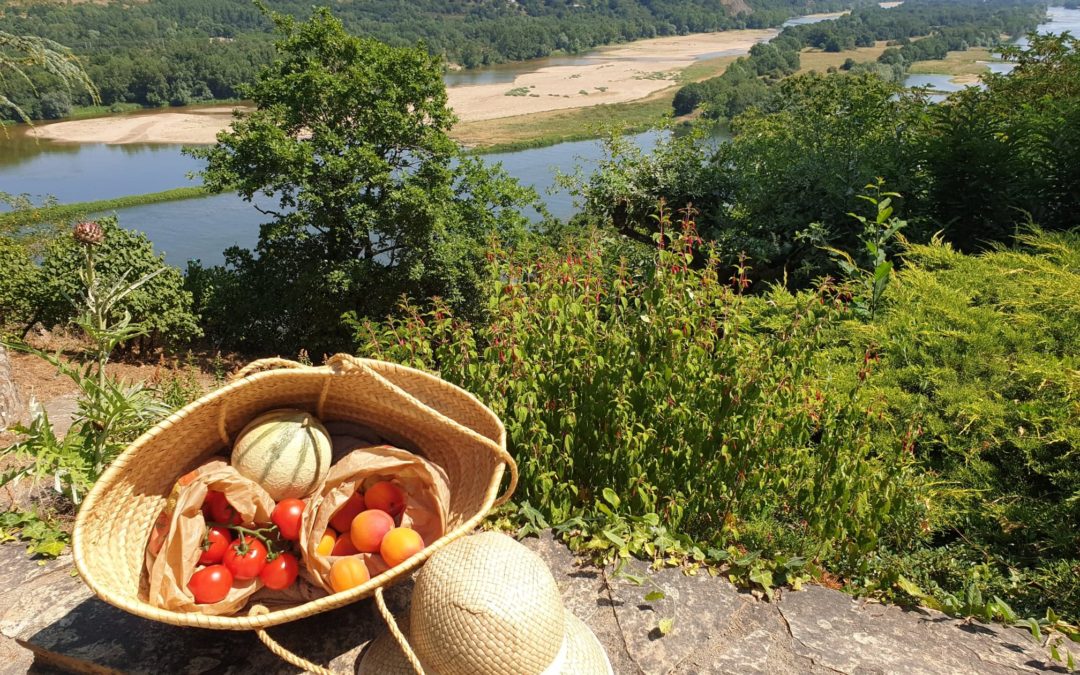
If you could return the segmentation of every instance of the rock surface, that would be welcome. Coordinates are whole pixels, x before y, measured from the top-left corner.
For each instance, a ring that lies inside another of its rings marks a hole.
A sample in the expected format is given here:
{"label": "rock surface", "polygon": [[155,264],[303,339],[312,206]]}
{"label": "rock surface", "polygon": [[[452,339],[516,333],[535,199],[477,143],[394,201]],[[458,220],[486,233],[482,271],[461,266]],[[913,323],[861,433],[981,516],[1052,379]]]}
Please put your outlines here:
{"label": "rock surface", "polygon": [[[842,593],[818,587],[783,594],[777,603],[764,602],[722,580],[703,573],[693,577],[673,569],[649,573],[643,563],[630,562],[632,573],[649,577],[650,583],[639,587],[605,569],[579,565],[565,547],[548,537],[523,542],[550,564],[567,607],[591,627],[607,650],[616,673],[978,673],[1063,672],[1024,630],[959,621],[929,610],[908,610],[855,600]],[[27,559],[21,546],[0,545],[0,673],[75,671],[105,673],[290,673],[299,672],[270,653],[251,633],[178,628],[137,618],[94,598],[75,573],[69,557],[43,565]],[[361,603],[269,630],[285,647],[336,672],[354,672],[363,646],[384,629],[372,601]],[[393,611],[407,608],[411,584],[405,582],[386,594]],[[672,618],[674,629],[666,636],[657,628],[661,618]],[[644,595],[659,588],[665,598],[647,603]]]}

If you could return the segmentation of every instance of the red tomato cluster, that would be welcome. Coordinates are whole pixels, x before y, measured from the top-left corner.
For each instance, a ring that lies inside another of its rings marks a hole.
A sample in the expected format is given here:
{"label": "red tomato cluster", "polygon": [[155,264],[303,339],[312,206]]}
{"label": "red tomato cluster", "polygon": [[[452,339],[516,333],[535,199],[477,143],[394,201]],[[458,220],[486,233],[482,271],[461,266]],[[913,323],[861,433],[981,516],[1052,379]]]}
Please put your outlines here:
{"label": "red tomato cluster", "polygon": [[192,575],[187,586],[198,604],[209,604],[219,602],[225,598],[235,582],[259,578],[266,587],[275,590],[283,590],[294,584],[299,572],[298,557],[292,552],[281,550],[287,542],[298,542],[305,503],[298,499],[284,499],[276,505],[271,515],[271,524],[242,524],[242,518],[222,492],[210,491],[204,501],[202,509],[208,525],[198,563],[203,566]]}
{"label": "red tomato cluster", "polygon": [[330,582],[335,592],[340,592],[365,582],[369,579],[366,568],[361,570],[357,559],[348,557],[358,553],[372,553],[380,555],[388,567],[394,567],[424,548],[424,542],[418,533],[407,527],[398,527],[405,505],[405,492],[391,481],[380,481],[369,486],[364,493],[356,492],[334,513],[317,549],[318,554],[338,557],[331,567]]}

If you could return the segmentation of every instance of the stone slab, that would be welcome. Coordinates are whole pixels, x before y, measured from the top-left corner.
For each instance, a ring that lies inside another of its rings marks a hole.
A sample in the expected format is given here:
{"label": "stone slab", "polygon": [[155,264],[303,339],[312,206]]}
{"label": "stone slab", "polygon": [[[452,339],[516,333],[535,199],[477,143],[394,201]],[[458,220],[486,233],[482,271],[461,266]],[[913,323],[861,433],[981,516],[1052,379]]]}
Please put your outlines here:
{"label": "stone slab", "polygon": [[[855,600],[842,593],[818,587],[784,594],[778,603],[765,602],[705,572],[692,577],[672,568],[651,573],[643,563],[631,560],[629,570],[652,581],[639,587],[608,570],[582,564],[549,534],[523,542],[551,567],[567,608],[590,626],[607,651],[616,673],[644,674],[765,673],[1012,673],[1055,670],[1045,651],[1020,629],[969,624],[926,610],[913,611]],[[0,673],[35,672],[274,674],[299,672],[269,652],[252,633],[179,628],[141,619],[97,600],[73,573],[70,557],[42,565],[27,559],[22,546],[0,545],[0,635]],[[354,672],[363,647],[385,629],[373,603],[369,600],[269,630],[286,648],[336,672]],[[386,595],[393,612],[407,609],[411,581],[391,588]],[[674,630],[662,636],[656,627],[662,617],[674,618]],[[646,602],[644,595],[659,588],[665,598]]]}
{"label": "stone slab", "polygon": [[822,666],[838,672],[890,673],[895,672],[930,675],[967,673],[989,675],[1025,672],[1059,671],[1059,665],[1049,661],[1046,651],[1032,640],[1028,632],[1018,628],[961,621],[932,610],[920,608],[912,610],[853,599],[841,593],[811,586],[802,592],[786,594],[778,607],[789,628],[797,653]]}

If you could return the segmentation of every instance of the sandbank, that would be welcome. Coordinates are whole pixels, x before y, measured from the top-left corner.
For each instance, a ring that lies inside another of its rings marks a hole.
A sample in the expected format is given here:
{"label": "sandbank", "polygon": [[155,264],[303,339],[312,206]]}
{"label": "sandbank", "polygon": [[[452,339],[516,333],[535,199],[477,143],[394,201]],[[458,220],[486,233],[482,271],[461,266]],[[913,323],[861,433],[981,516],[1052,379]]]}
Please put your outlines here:
{"label": "sandbank", "polygon": [[[544,66],[517,75],[512,83],[454,86],[448,89],[449,103],[462,122],[469,122],[639,100],[678,83],[679,73],[698,59],[743,54],[755,44],[772,38],[779,32],[772,29],[748,29],[649,39],[603,48],[584,57],[575,65]],[[57,142],[123,144],[136,143],[213,144],[217,134],[231,124],[233,106],[204,106],[142,112],[91,119],[41,124],[27,132],[32,135]]]}

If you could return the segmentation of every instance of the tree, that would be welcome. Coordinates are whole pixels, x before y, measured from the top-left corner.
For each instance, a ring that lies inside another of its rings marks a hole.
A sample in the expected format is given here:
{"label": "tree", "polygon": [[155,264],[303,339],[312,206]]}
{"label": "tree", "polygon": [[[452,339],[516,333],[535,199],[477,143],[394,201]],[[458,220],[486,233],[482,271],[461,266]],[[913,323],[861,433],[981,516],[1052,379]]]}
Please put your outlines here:
{"label": "tree", "polygon": [[47,92],[41,96],[40,102],[42,117],[49,120],[60,119],[70,114],[72,106],[70,97],[66,91],[60,90]]}
{"label": "tree", "polygon": [[[859,231],[849,213],[863,210],[857,191],[881,176],[891,188],[908,197],[919,193],[919,174],[911,141],[922,127],[922,103],[896,85],[874,76],[838,74],[826,76],[810,75],[788,78],[779,85],[768,107],[748,111],[733,122],[734,141],[720,147],[714,163],[720,170],[720,182],[731,190],[732,200],[724,211],[724,229],[733,234],[733,244],[750,252],[763,276],[788,276],[789,280],[801,284],[830,268],[821,245],[850,250],[860,247]],[[810,223],[822,224],[807,238]]]}
{"label": "tree", "polygon": [[537,199],[498,170],[464,158],[448,133],[455,119],[448,107],[440,59],[419,48],[397,48],[347,34],[341,23],[323,7],[307,22],[272,14],[279,33],[278,56],[243,93],[255,103],[255,112],[238,116],[231,131],[220,133],[217,146],[188,151],[208,161],[202,175],[211,190],[235,189],[248,202],[258,194],[275,196],[277,208],[260,209],[272,219],[262,227],[256,251],[230,250],[225,274],[201,270],[200,279],[216,279],[215,286],[196,289],[200,305],[208,309],[211,323],[230,324],[227,339],[243,341],[246,348],[333,350],[347,346],[349,338],[343,315],[382,316],[391,311],[402,295],[441,296],[456,306],[468,309],[485,262],[481,250],[490,233],[509,240],[523,235],[526,222],[520,210]]}
{"label": "tree", "polygon": [[925,172],[931,177],[927,207],[950,241],[964,250],[978,249],[991,242],[1011,240],[1016,230],[1030,219],[1047,229],[1070,229],[1077,226],[1076,214],[1080,206],[1080,67],[1080,39],[1067,36],[1032,36],[1028,48],[1005,47],[1004,56],[1017,65],[1008,75],[989,75],[984,78],[985,88],[968,88],[931,110],[932,132],[922,139]]}

